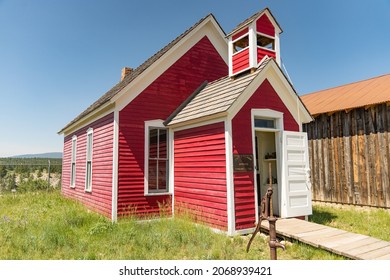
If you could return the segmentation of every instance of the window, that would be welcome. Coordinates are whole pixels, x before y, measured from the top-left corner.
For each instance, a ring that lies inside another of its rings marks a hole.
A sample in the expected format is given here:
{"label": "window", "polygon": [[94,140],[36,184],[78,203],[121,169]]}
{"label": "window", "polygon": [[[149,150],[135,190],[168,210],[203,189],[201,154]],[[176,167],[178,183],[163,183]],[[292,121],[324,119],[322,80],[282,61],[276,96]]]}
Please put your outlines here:
{"label": "window", "polygon": [[164,128],[152,127],[148,127],[148,176],[147,180],[148,188],[148,193],[153,193],[168,192],[168,174],[169,170],[168,151],[168,130]]}
{"label": "window", "polygon": [[274,38],[265,36],[260,34],[257,34],[257,45],[260,47],[270,50],[274,51],[275,49],[275,42]]}
{"label": "window", "polygon": [[275,120],[273,119],[267,119],[259,118],[254,120],[256,129],[257,128],[276,128],[275,125]]}
{"label": "window", "polygon": [[233,52],[235,53],[240,51],[249,46],[249,36],[247,35],[240,39],[239,39],[233,43]]}
{"label": "window", "polygon": [[71,163],[71,172],[70,185],[71,187],[75,187],[76,171],[76,162],[77,140],[77,136],[73,136],[72,138]]}
{"label": "window", "polygon": [[87,132],[86,154],[86,176],[85,191],[91,192],[92,190],[92,164],[93,144],[93,130],[91,127]]}

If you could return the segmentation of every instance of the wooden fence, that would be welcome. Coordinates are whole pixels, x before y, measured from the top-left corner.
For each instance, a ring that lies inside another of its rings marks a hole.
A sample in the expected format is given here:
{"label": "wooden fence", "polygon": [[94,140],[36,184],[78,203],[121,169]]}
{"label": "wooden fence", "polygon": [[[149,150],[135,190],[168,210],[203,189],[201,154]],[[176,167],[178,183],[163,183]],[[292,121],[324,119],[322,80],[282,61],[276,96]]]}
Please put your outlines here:
{"label": "wooden fence", "polygon": [[304,125],[304,131],[308,132],[313,201],[319,201],[390,208],[390,188],[389,184],[390,158],[390,108],[385,104],[327,114],[322,114],[315,117],[315,121]]}

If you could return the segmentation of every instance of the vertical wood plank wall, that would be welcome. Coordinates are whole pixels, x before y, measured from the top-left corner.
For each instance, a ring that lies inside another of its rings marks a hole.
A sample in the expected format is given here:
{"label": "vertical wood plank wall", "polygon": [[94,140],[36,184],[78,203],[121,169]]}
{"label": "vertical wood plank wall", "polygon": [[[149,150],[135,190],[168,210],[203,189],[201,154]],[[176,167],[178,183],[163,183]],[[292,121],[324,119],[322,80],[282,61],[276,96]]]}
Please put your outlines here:
{"label": "vertical wood plank wall", "polygon": [[313,201],[319,201],[337,203],[390,208],[390,188],[389,184],[390,152],[390,108],[385,103],[364,108],[359,108],[348,111],[341,111],[330,114],[322,114],[315,117],[315,121],[304,125],[304,131],[308,132]]}

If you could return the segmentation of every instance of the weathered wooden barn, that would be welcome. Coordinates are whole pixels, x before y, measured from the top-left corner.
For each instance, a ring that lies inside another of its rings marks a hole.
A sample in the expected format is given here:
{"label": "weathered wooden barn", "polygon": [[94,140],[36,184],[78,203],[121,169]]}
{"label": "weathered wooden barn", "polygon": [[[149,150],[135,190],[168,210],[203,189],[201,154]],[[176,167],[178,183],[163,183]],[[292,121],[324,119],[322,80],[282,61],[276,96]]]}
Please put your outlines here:
{"label": "weathered wooden barn", "polygon": [[389,184],[390,154],[390,74],[385,75],[305,95],[301,97],[306,106],[316,120],[304,125],[304,131],[308,132],[313,201],[319,201],[390,208],[390,188]]}
{"label": "weathered wooden barn", "polygon": [[280,68],[279,35],[282,31],[269,9],[264,9],[238,25],[233,31],[226,35],[212,14],[205,17],[136,69],[125,69],[122,80],[59,132],[64,135],[62,190],[64,195],[78,200],[115,221],[118,217],[129,214],[147,218],[158,215],[163,204],[171,215],[182,208],[196,215],[198,220],[231,235],[253,231],[259,213],[260,197],[264,194],[268,181],[272,180],[274,187],[274,212],[282,217],[304,216],[311,214],[311,199],[307,142],[307,135],[302,132],[302,123],[309,122],[312,118]]}

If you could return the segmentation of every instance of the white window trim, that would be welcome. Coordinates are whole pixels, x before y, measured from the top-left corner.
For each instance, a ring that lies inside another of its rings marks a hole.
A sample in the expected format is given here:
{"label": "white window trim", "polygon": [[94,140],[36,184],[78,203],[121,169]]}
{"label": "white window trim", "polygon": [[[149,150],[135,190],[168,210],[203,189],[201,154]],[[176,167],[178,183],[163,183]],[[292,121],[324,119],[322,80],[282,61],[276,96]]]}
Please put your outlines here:
{"label": "white window trim", "polygon": [[[244,51],[245,50],[249,49],[250,45],[249,41],[250,39],[250,33],[248,29],[248,32],[241,36],[231,41],[231,44],[233,52],[232,51],[233,56]],[[238,51],[234,51],[234,44],[245,37],[248,36],[248,46]]]}
{"label": "white window trim", "polygon": [[[85,179],[85,192],[92,192],[92,183],[93,165],[93,128],[89,128],[87,131],[86,144],[86,160]],[[89,188],[87,185],[88,169],[88,148],[88,138],[90,134],[91,136],[91,156],[90,154],[91,160],[90,159],[91,165],[90,180],[90,184]]]}
{"label": "white window trim", "polygon": [[[168,178],[167,182],[168,186],[167,191],[161,192],[149,192],[148,182],[149,174],[149,131],[151,127],[168,129],[167,130],[168,142],[167,144],[168,152],[167,158],[168,156],[168,161],[170,161],[171,157],[171,150],[168,149],[172,146],[170,146],[171,139],[168,137],[172,134],[170,134],[170,129],[164,126],[163,122],[165,121],[158,119],[160,120],[155,120],[145,121],[145,129],[144,152],[144,194],[145,196],[149,196],[164,195],[171,194],[170,178]],[[171,175],[170,171],[169,169],[168,174]],[[169,167],[171,167],[169,162]]]}
{"label": "white window trim", "polygon": [[276,37],[265,34],[260,32],[256,32],[256,38],[258,34],[259,35],[260,35],[267,38],[275,40],[274,41],[274,49],[270,49],[263,47],[257,45],[257,48],[268,51],[272,52],[276,54],[277,53],[276,48]]}
{"label": "white window trim", "polygon": [[[283,118],[283,113],[281,112],[269,109],[252,109],[251,112],[252,122],[252,126],[253,130],[258,131],[273,131],[275,132],[280,131],[284,129]],[[260,118],[271,119],[275,120],[275,128],[261,128],[255,127],[254,122],[255,118]]]}
{"label": "white window trim", "polygon": [[241,50],[234,52],[233,50],[233,56],[234,56],[240,53],[249,49],[249,46],[248,46],[244,48],[242,48]]}
{"label": "white window trim", "polygon": [[[232,44],[233,44],[239,40],[245,37],[246,35],[247,37],[249,33],[249,29],[247,32],[248,33],[246,33],[235,39],[233,40],[232,38]],[[237,33],[239,33],[238,31]]]}
{"label": "white window trim", "polygon": [[[71,150],[71,157],[70,176],[70,186],[71,188],[75,188],[76,182],[76,171],[77,153],[77,137],[75,134],[72,138],[71,143],[72,141]],[[74,172],[73,171],[73,164],[75,165]],[[74,162],[73,160],[74,158]]]}

